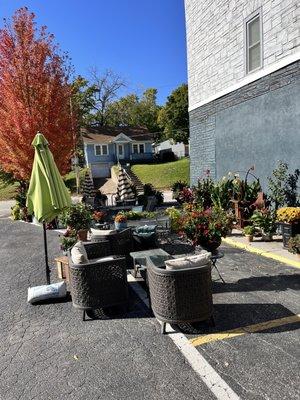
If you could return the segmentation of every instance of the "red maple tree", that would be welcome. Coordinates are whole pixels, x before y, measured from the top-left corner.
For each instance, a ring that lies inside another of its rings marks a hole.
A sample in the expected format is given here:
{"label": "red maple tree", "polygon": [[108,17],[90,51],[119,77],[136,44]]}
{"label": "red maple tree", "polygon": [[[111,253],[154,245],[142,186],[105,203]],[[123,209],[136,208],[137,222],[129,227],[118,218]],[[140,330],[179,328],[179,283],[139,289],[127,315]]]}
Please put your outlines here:
{"label": "red maple tree", "polygon": [[74,146],[72,128],[76,124],[70,112],[70,106],[72,93],[71,87],[68,83],[70,68],[67,55],[61,54],[57,46],[54,42],[54,36],[48,33],[46,27],[37,28],[34,14],[29,12],[27,8],[21,8],[15,12],[11,22],[5,21],[4,28],[0,30],[0,165],[4,171],[12,173],[17,180],[29,180],[34,156],[34,151],[31,144],[35,134],[39,131],[43,133],[47,139],[57,165],[61,173],[65,173],[68,169],[72,150]]}

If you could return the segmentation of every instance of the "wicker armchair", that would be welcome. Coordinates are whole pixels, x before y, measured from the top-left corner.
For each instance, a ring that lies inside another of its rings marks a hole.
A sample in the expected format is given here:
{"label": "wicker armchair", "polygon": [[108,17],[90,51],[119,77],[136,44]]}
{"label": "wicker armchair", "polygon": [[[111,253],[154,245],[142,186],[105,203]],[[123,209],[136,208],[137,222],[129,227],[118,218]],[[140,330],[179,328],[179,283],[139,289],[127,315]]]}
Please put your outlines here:
{"label": "wicker armchair", "polygon": [[189,268],[178,270],[168,270],[159,268],[151,261],[147,267],[147,272],[152,310],[157,319],[162,322],[162,333],[165,333],[165,329],[166,323],[189,323],[199,321],[210,320],[213,322],[212,312],[213,313],[212,289],[211,270],[211,263],[197,268]]}
{"label": "wicker armchair", "polygon": [[[127,268],[132,268],[132,260],[130,256],[130,253],[132,250],[133,245],[132,240],[132,231],[130,227],[119,232],[105,236],[105,240],[109,242],[110,248],[110,254],[120,255],[126,257]],[[103,237],[92,236],[91,239],[93,243],[100,242],[98,243],[103,243]]]}
{"label": "wicker armchair", "polygon": [[125,257],[117,256],[110,260],[102,258],[109,255],[111,247],[109,241],[98,243],[84,243],[90,263],[80,264],[76,264],[70,263],[70,278],[73,307],[83,310],[83,320],[85,320],[85,315],[87,310],[93,310],[118,305],[123,305],[127,307],[128,299],[128,289],[126,263]]}

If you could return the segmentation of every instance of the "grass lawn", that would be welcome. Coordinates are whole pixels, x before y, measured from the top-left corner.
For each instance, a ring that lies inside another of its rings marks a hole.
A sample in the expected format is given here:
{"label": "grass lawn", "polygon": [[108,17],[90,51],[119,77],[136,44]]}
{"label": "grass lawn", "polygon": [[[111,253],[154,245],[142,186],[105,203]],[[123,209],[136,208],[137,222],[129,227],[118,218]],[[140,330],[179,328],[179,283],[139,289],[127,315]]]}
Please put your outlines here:
{"label": "grass lawn", "polygon": [[8,200],[13,199],[16,194],[17,186],[18,188],[18,183],[10,184],[6,184],[0,180],[0,201],[3,200]]}
{"label": "grass lawn", "polygon": [[[17,186],[18,188],[18,183],[10,184],[5,184],[4,182],[0,180],[0,201],[3,200],[8,200],[13,199],[16,194]],[[66,186],[70,189],[71,193],[76,193],[76,179],[75,172],[71,171],[71,172],[65,175],[64,179]],[[80,180],[83,181],[86,170],[85,167],[80,170]]]}
{"label": "grass lawn", "polygon": [[190,162],[188,158],[184,158],[177,161],[167,163],[157,164],[139,164],[132,166],[132,170],[139,178],[143,184],[147,183],[151,183],[155,188],[160,189],[166,189],[171,187],[174,182],[179,181],[184,181],[189,183],[190,175],[189,170]]}

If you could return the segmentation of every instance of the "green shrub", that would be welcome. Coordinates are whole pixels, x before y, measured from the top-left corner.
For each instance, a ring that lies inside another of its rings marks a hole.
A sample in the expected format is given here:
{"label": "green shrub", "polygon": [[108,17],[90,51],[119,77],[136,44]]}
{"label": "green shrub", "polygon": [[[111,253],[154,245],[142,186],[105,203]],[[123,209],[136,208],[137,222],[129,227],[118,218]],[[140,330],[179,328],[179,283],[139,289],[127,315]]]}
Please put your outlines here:
{"label": "green shrub", "polygon": [[244,235],[254,235],[256,231],[255,227],[251,225],[247,225],[249,226],[246,226],[243,230]]}

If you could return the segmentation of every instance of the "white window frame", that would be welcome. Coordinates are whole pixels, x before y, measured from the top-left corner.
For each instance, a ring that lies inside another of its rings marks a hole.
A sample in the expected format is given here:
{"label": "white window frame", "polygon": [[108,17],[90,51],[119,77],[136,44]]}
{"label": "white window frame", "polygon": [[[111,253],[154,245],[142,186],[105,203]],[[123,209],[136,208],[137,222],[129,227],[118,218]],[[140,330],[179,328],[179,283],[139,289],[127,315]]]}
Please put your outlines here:
{"label": "white window frame", "polygon": [[[108,156],[109,154],[109,146],[106,144],[100,145],[102,144],[95,144],[94,147],[94,152],[95,156]],[[107,152],[105,155],[103,152],[103,148],[106,147],[107,151]],[[97,154],[97,150],[95,149],[100,148],[100,154]]]}
{"label": "white window frame", "polygon": [[[246,74],[250,74],[259,70],[263,68],[263,34],[262,13],[262,9],[260,8],[261,9],[257,10],[253,13],[247,18],[246,18],[244,27],[245,37],[245,66]],[[259,44],[260,46],[260,64],[257,68],[250,70],[249,65],[249,61],[250,61],[249,57],[250,49],[256,45]],[[259,19],[259,24],[260,34],[259,41],[256,42],[250,46],[249,45],[249,26],[255,19]]]}
{"label": "white window frame", "polygon": [[[136,143],[132,143],[132,154],[141,154],[145,154],[146,150],[146,146],[144,142],[140,143],[138,142]],[[144,152],[142,153],[140,152],[140,148],[141,144],[144,148]],[[137,153],[134,152],[134,146],[137,146],[137,151],[138,149]]]}

